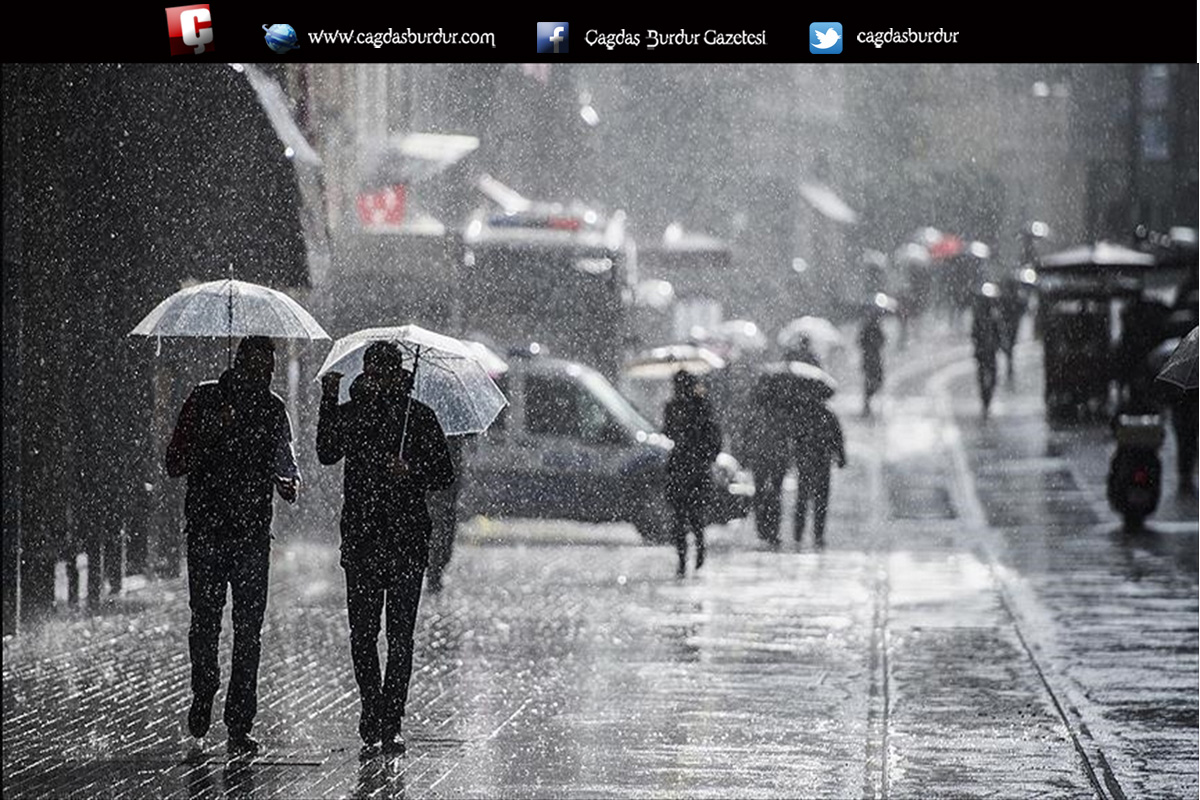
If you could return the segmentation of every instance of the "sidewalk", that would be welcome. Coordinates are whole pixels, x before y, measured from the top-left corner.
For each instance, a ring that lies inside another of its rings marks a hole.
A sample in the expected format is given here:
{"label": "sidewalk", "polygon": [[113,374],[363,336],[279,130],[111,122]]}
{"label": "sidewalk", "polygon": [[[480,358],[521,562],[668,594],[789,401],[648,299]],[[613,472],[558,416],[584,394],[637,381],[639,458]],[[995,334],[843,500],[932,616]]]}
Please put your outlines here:
{"label": "sidewalk", "polygon": [[[993,421],[983,427],[955,341],[945,338],[923,368],[894,368],[878,419],[859,419],[852,372],[838,401],[850,448],[850,464],[835,474],[828,549],[787,541],[778,553],[760,546],[748,521],[710,531],[710,558],[702,573],[677,582],[671,548],[643,546],[630,526],[475,520],[463,527],[443,592],[422,599],[404,759],[358,761],[358,701],[349,656],[343,582],[333,542],[280,541],[275,548],[255,731],[265,752],[248,763],[226,760],[219,694],[213,730],[197,752],[185,732],[188,702],[187,603],[183,580],[156,582],[121,597],[101,616],[57,619],[4,645],[4,790],[6,797],[635,797],[1096,796],[1067,722],[1100,720],[1087,747],[1110,754],[1112,776],[1137,796],[1166,796],[1195,784],[1196,570],[1174,569],[1177,544],[1196,541],[1182,519],[1165,520],[1169,531],[1134,549],[1109,536],[1113,520],[1093,497],[1105,444],[1097,434],[1055,434],[1038,411],[1034,350],[1013,392],[1000,392]],[[931,374],[943,381],[955,426],[947,429],[927,388]],[[971,465],[972,492],[956,489],[952,451],[959,446]],[[1060,713],[1046,689],[1047,680],[1071,703]],[[220,664],[229,675],[228,611]]]}

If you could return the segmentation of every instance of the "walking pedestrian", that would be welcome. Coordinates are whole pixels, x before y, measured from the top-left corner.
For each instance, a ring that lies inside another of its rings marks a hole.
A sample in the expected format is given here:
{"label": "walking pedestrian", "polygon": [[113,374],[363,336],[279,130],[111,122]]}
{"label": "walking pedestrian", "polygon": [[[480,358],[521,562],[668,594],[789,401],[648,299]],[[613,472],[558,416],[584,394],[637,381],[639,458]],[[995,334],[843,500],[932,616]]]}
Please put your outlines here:
{"label": "walking pedestrian", "polygon": [[234,364],[216,380],[198,384],[184,403],[166,453],[166,469],[171,477],[188,476],[185,506],[188,585],[191,620],[188,636],[191,667],[192,701],[188,716],[188,731],[199,740],[209,732],[213,702],[220,685],[218,645],[227,590],[231,588],[233,633],[232,664],[223,715],[228,734],[227,749],[232,756],[254,755],[260,746],[249,736],[257,709],[257,678],[261,649],[261,630],[267,601],[273,492],[295,503],[300,479],[292,447],[291,423],[283,400],[269,389],[275,365],[274,344],[267,337],[247,337],[240,342]]}
{"label": "walking pedestrian", "polygon": [[[345,571],[352,662],[362,702],[358,732],[364,743],[363,754],[404,752],[401,728],[412,670],[414,629],[429,551],[431,521],[426,499],[428,491],[448,488],[456,478],[447,440],[433,411],[412,397],[413,373],[403,368],[401,350],[390,342],[374,342],[364,352],[362,374],[351,383],[348,403],[337,402],[341,374],[328,372],[323,378],[316,448],[321,464],[332,465],[345,458],[343,505],[341,516],[341,565]],[[385,606],[387,653],[385,674],[381,675],[377,642]]]}
{"label": "walking pedestrian", "polygon": [[991,283],[984,283],[978,292],[973,296],[971,336],[974,348],[974,355],[977,365],[977,378],[982,406],[982,417],[987,419],[997,380],[997,357],[1000,346],[1001,334],[997,300],[999,296],[998,287]]}
{"label": "walking pedestrian", "polygon": [[791,460],[789,433],[793,424],[790,411],[776,390],[776,384],[767,374],[758,378],[752,391],[748,431],[745,437],[749,447],[747,465],[753,473],[755,488],[753,504],[756,530],[759,538],[772,545],[780,544],[781,506],[782,485]]}
{"label": "walking pedestrian", "polygon": [[863,416],[868,417],[872,415],[871,403],[873,396],[882,388],[884,377],[883,359],[882,352],[886,341],[881,322],[882,313],[872,309],[868,311],[863,320],[858,337],[861,353],[862,368],[864,376]]}
{"label": "walking pedestrian", "polygon": [[797,493],[794,511],[794,540],[799,543],[806,525],[807,512],[811,504],[813,515],[813,537],[815,546],[823,546],[831,483],[831,466],[835,461],[839,469],[846,466],[843,430],[835,414],[824,402],[811,397],[800,407],[796,416],[793,443],[793,447],[797,470]]}
{"label": "walking pedestrian", "polygon": [[722,436],[710,404],[704,395],[695,376],[683,369],[674,375],[674,393],[664,409],[663,433],[674,443],[668,458],[666,496],[673,513],[673,534],[678,557],[677,576],[684,577],[686,570],[689,530],[694,535],[696,542],[695,569],[701,569],[705,558],[705,542],[704,537],[706,502],[712,490],[710,469],[721,449]]}
{"label": "walking pedestrian", "polygon": [[999,317],[1000,340],[999,346],[1005,357],[1007,384],[1011,386],[1015,377],[1014,362],[1015,345],[1018,338],[1021,321],[1025,313],[1026,301],[1021,283],[1015,276],[1009,275],[1004,278],[1000,286]]}

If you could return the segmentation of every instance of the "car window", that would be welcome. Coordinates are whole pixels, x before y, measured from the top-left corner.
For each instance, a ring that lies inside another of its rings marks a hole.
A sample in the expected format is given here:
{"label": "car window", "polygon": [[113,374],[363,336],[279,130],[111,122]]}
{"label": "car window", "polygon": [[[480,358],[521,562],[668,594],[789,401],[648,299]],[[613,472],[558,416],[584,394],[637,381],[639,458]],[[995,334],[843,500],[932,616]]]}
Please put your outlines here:
{"label": "car window", "polygon": [[611,432],[614,427],[619,427],[606,405],[584,387],[572,380],[552,377],[531,376],[526,379],[526,429],[533,434],[548,435],[572,438],[589,443],[603,443],[610,440]]}
{"label": "car window", "polygon": [[531,434],[581,438],[581,430],[578,407],[578,393],[574,385],[562,379],[537,376],[528,376],[526,380],[525,406],[526,428]]}

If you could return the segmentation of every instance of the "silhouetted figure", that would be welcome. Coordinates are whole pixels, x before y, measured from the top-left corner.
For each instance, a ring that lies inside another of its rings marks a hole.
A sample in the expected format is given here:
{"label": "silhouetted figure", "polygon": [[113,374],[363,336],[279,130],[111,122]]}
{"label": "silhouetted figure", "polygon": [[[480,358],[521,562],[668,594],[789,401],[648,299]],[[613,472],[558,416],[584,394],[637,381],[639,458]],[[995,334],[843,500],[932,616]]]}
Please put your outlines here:
{"label": "silhouetted figure", "polygon": [[192,391],[181,411],[165,459],[170,477],[188,476],[185,506],[189,599],[192,616],[188,635],[193,699],[188,717],[189,733],[200,739],[209,731],[213,701],[220,684],[218,645],[227,590],[232,589],[233,646],[231,671],[224,713],[230,754],[254,754],[259,746],[249,735],[257,711],[257,678],[261,647],[261,630],[267,601],[273,490],[290,502],[295,502],[300,478],[292,448],[291,424],[283,400],[269,389],[275,365],[274,346],[268,337],[249,337],[240,342],[234,364],[215,381],[201,383]]}
{"label": "silhouetted figure", "polygon": [[1200,407],[1197,390],[1193,389],[1175,394],[1169,404],[1173,431],[1177,449],[1178,490],[1180,494],[1193,495],[1197,494],[1197,486],[1193,477],[1197,466],[1198,435],[1200,437]]}
{"label": "silhouetted figure", "polygon": [[702,567],[705,557],[705,507],[712,490],[710,470],[721,448],[722,435],[708,400],[703,394],[695,376],[682,370],[674,375],[674,396],[666,403],[662,433],[674,442],[667,464],[666,496],[673,513],[673,534],[678,557],[677,574],[681,577],[686,574],[688,531],[696,538],[696,570]]}
{"label": "silhouetted figure", "polygon": [[426,587],[433,592],[440,592],[443,586],[443,573],[451,560],[458,522],[457,507],[463,460],[463,453],[466,443],[464,436],[450,436],[447,440],[455,475],[453,483],[447,488],[430,492],[427,499],[431,522],[431,530],[428,569],[426,575]]}
{"label": "silhouetted figure", "polygon": [[1010,386],[1015,377],[1014,362],[1014,352],[1019,332],[1020,324],[1026,310],[1026,300],[1019,280],[1012,276],[1008,276],[1001,282],[999,304],[999,347],[1005,357],[1006,377]]}
{"label": "silhouetted figure", "polygon": [[762,540],[777,546],[780,540],[781,508],[781,493],[783,480],[791,462],[790,433],[792,426],[791,412],[776,390],[778,384],[765,374],[756,381],[751,395],[749,431],[745,437],[749,445],[747,464],[753,473],[755,488],[753,505],[757,535]]}
{"label": "silhouetted figure", "polygon": [[864,395],[863,416],[871,416],[871,399],[882,388],[884,376],[882,353],[886,339],[881,323],[881,313],[869,311],[863,320],[858,337],[858,341],[861,351],[862,368],[864,376]]}
{"label": "silhouetted figure", "polygon": [[971,336],[977,368],[977,379],[982,407],[982,417],[988,417],[997,379],[997,359],[1000,346],[1001,334],[998,305],[999,289],[993,284],[988,283],[973,297]]}
{"label": "silhouetted figure", "polygon": [[829,501],[831,463],[836,462],[839,469],[846,465],[843,431],[836,415],[821,401],[811,398],[796,411],[793,446],[797,469],[797,493],[794,514],[794,540],[800,542],[805,528],[808,508],[811,503],[813,514],[813,538],[816,545],[823,545],[826,519]]}
{"label": "silhouetted figure", "polygon": [[[401,729],[412,668],[414,627],[429,553],[431,522],[426,500],[427,491],[448,488],[456,477],[446,438],[432,409],[411,398],[413,374],[402,368],[401,351],[393,344],[381,342],[370,345],[364,353],[362,374],[352,382],[349,402],[338,404],[339,374],[329,373],[323,379],[323,391],[318,422],[317,451],[321,464],[332,465],[345,458],[343,504],[341,519],[341,564],[346,574],[351,653],[362,705],[359,730],[367,755],[381,745],[388,752],[404,751]],[[386,605],[387,673],[381,677],[377,641]]]}

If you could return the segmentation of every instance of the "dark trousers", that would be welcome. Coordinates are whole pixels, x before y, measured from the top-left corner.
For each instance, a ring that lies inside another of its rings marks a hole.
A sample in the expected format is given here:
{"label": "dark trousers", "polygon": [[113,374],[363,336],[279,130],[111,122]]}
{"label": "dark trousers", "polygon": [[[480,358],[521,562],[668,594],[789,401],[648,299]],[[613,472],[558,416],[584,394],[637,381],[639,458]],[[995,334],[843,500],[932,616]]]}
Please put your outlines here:
{"label": "dark trousers", "polygon": [[794,513],[794,539],[800,542],[806,523],[808,506],[811,502],[813,513],[813,535],[816,542],[823,542],[830,490],[830,468],[828,463],[818,467],[799,465],[797,476],[797,492]]}
{"label": "dark trousers", "polygon": [[[395,570],[381,570],[364,565],[344,565],[347,583],[347,602],[350,630],[351,655],[362,704],[362,714],[359,731],[364,741],[371,742],[399,731],[404,714],[413,662],[413,636],[424,575],[426,556],[422,554],[398,558]],[[377,645],[381,624],[381,614],[386,610],[387,671],[382,676]]]}
{"label": "dark trousers", "polygon": [[680,503],[673,508],[673,537],[681,568],[685,565],[688,546],[688,532],[692,532],[696,540],[697,556],[697,566],[703,563],[705,554],[704,521],[703,507],[697,503]]}
{"label": "dark trousers", "polygon": [[781,499],[782,485],[787,469],[787,462],[761,466],[754,470],[755,487],[754,506],[756,527],[759,538],[772,543],[778,543],[781,518]]}
{"label": "dark trousers", "polygon": [[261,630],[266,608],[270,557],[270,539],[268,534],[235,536],[190,530],[187,539],[189,596],[191,620],[188,636],[192,671],[191,682],[193,695],[210,702],[220,687],[218,648],[227,589],[231,589],[233,634],[231,671],[223,719],[231,736],[249,734],[257,709],[257,679],[261,650]]}

